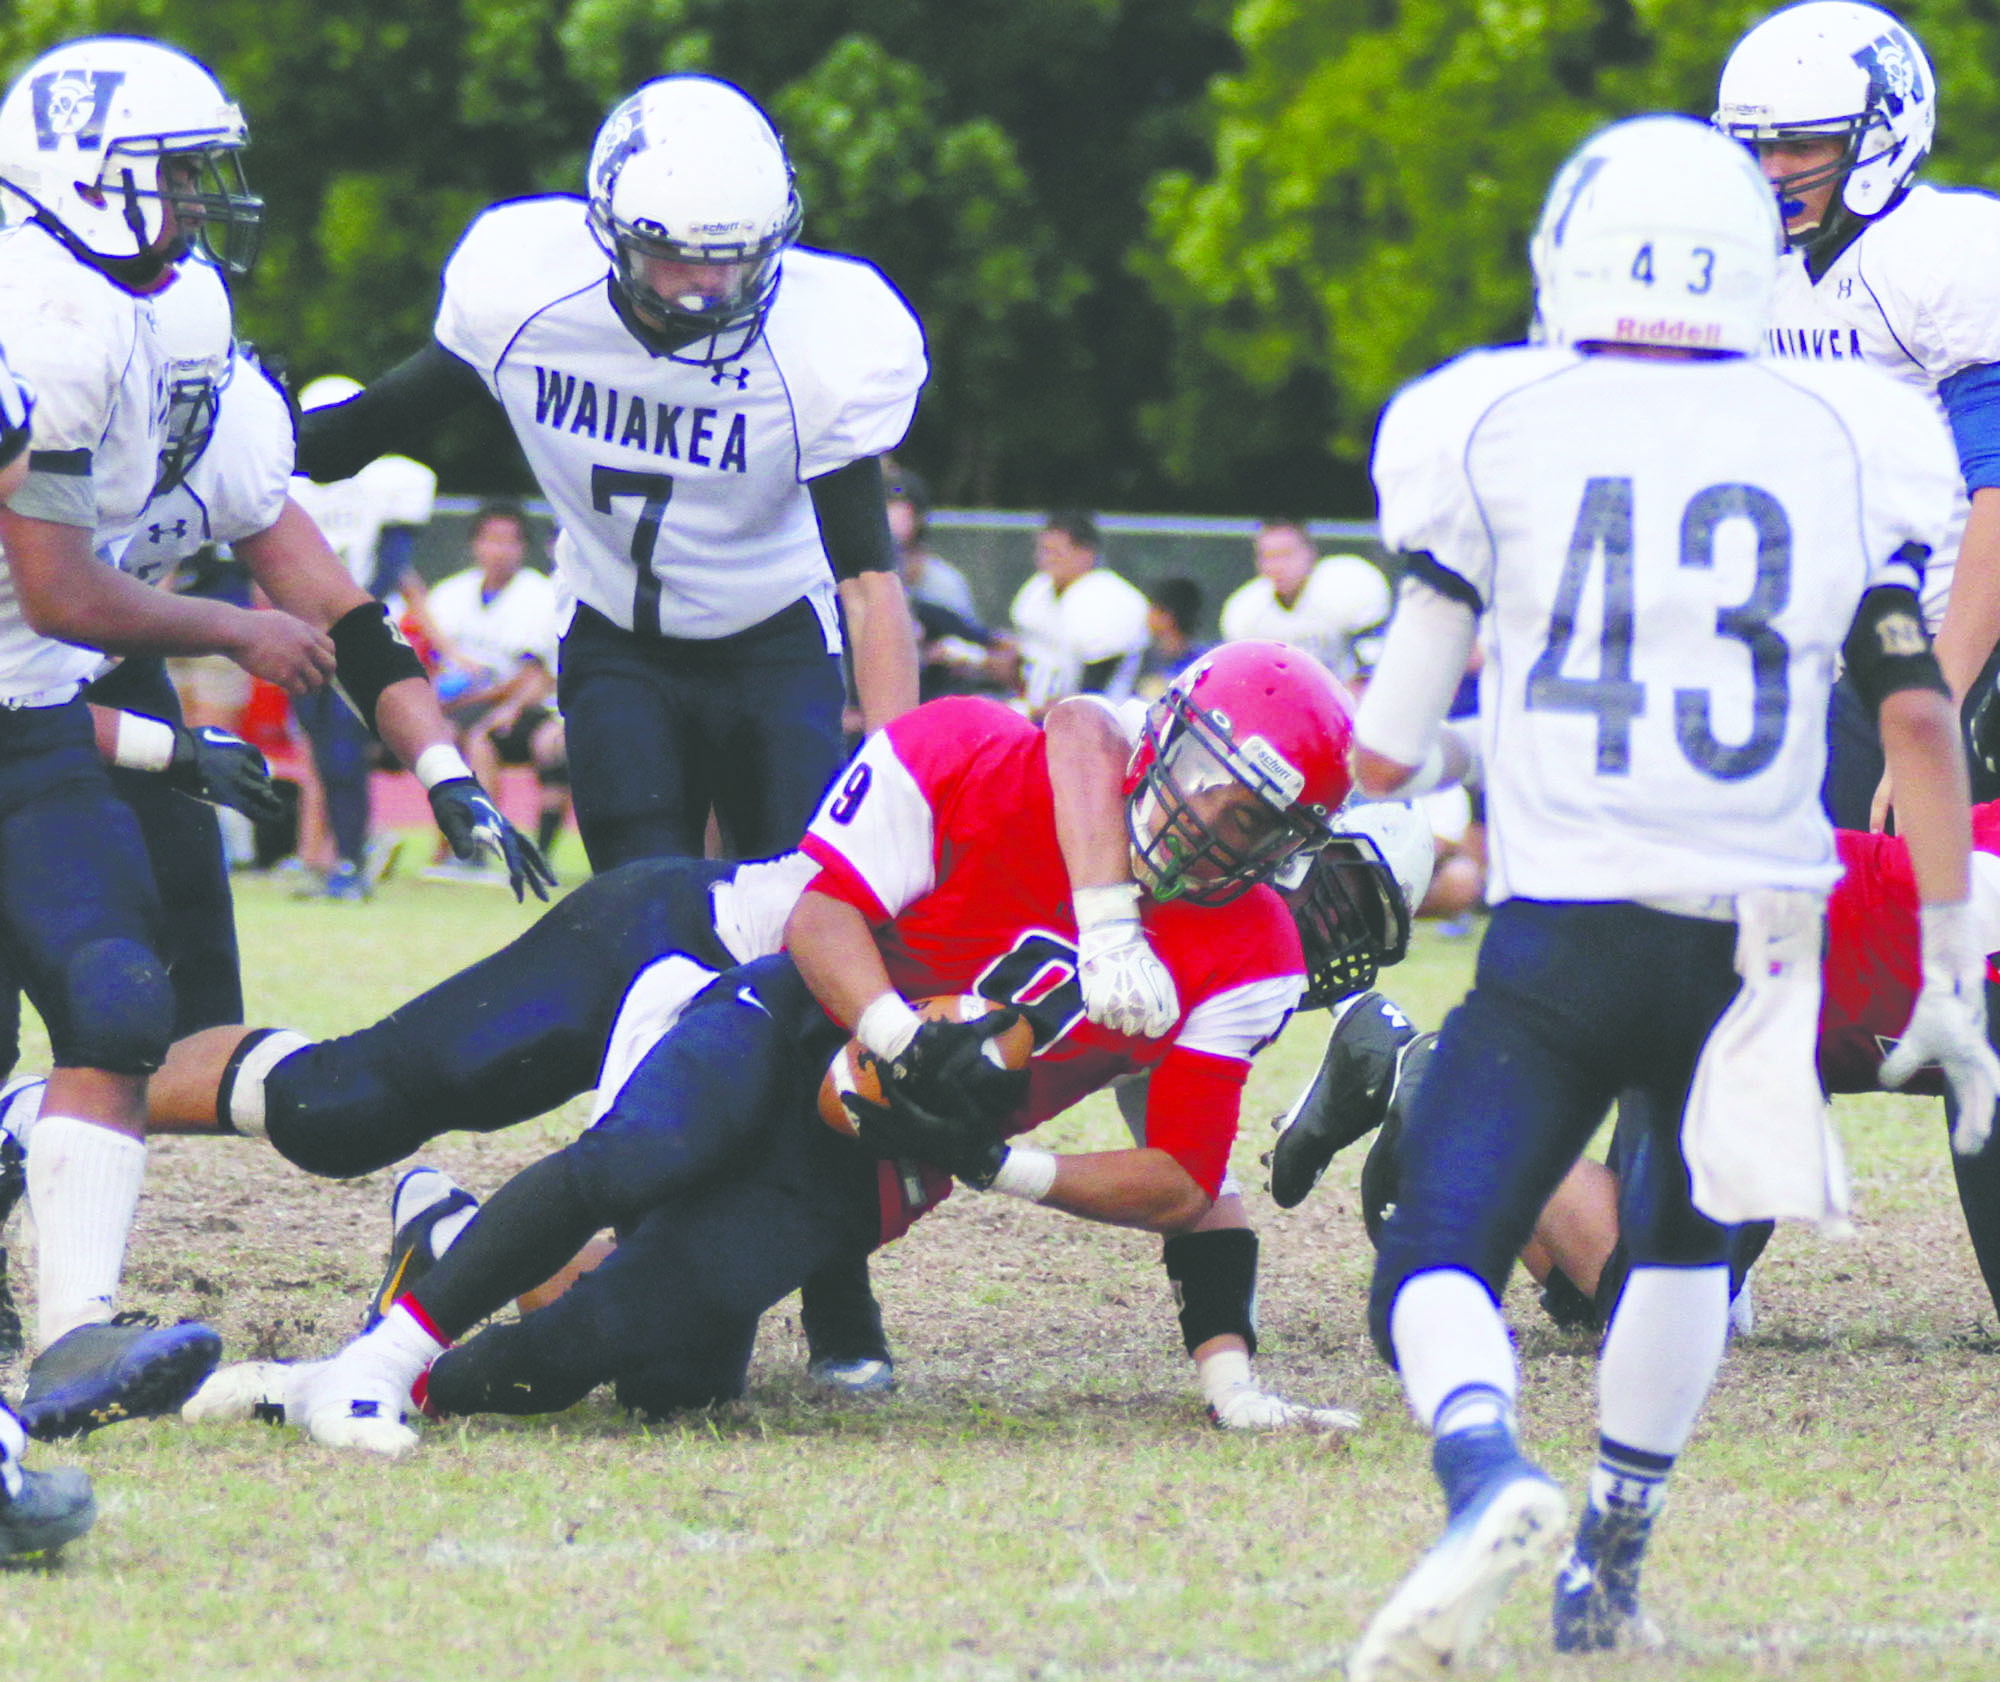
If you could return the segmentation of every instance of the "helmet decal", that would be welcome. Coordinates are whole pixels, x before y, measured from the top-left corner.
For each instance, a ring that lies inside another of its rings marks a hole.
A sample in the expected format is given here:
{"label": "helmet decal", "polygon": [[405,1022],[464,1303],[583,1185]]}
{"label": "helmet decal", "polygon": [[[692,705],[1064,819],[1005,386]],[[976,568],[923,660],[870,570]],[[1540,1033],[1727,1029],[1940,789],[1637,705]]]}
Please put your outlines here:
{"label": "helmet decal", "polygon": [[1868,75],[1871,95],[1881,102],[1892,117],[1903,116],[1905,104],[1921,104],[1927,96],[1920,56],[1911,40],[1898,29],[1892,29],[1852,54],[1854,62]]}
{"label": "helmet decal", "polygon": [[71,140],[79,151],[99,150],[113,95],[125,80],[125,71],[70,68],[36,76],[31,83],[34,120],[38,145],[45,151],[56,150],[64,140]]}

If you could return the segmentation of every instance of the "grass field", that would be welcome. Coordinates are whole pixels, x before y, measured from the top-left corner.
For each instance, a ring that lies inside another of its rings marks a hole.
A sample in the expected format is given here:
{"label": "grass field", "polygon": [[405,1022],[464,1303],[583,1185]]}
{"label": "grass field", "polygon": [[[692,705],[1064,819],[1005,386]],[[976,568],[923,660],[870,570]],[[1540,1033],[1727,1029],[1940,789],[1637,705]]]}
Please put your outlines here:
{"label": "grass field", "polygon": [[[746,1404],[646,1430],[597,1397],[555,1420],[432,1426],[418,1456],[394,1465],[333,1458],[281,1430],[144,1423],[34,1454],[36,1465],[76,1459],[96,1475],[103,1517],[58,1569],[0,1577],[0,1677],[679,1678],[1313,1678],[1337,1673],[1344,1648],[1438,1523],[1424,1445],[1362,1329],[1369,1252],[1355,1210],[1359,1151],[1340,1158],[1301,1211],[1279,1213],[1263,1191],[1268,1122],[1317,1060],[1324,1018],[1304,1018],[1254,1075],[1236,1165],[1264,1236],[1263,1373],[1285,1392],[1359,1407],[1367,1423],[1352,1439],[1226,1437],[1203,1424],[1152,1239],[963,1194],[876,1261],[903,1387],[886,1405],[833,1407],[806,1393],[790,1303],[768,1316]],[[1937,1105],[1883,1097],[1840,1107],[1861,1193],[1858,1239],[1840,1246],[1782,1231],[1760,1271],[1757,1333],[1735,1347],[1682,1471],[1649,1571],[1649,1603],[1675,1641],[1659,1658],[1559,1664],[1546,1653],[1544,1584],[1520,1591],[1495,1625],[1493,1673],[1505,1676],[1990,1678],[2000,1674],[2000,1344],[1958,1220]],[[130,1303],[215,1323],[235,1358],[326,1353],[346,1335],[380,1267],[391,1173],[345,1184],[307,1180],[259,1144],[195,1139],[157,1142],[128,1278]],[[367,907],[295,905],[255,880],[239,886],[251,1017],[328,1033],[361,1024],[524,926],[530,915],[490,891],[395,881]],[[1523,1351],[1525,1431],[1540,1458],[1577,1488],[1594,1448],[1592,1347],[1554,1333],[1518,1284],[1508,1304]],[[575,1128],[568,1111],[501,1136],[443,1140],[430,1157],[482,1191]],[[1472,945],[1426,937],[1390,988],[1420,1021],[1435,1022],[1467,982]],[[1045,1131],[1066,1148],[1119,1141],[1110,1104],[1098,1100]]]}

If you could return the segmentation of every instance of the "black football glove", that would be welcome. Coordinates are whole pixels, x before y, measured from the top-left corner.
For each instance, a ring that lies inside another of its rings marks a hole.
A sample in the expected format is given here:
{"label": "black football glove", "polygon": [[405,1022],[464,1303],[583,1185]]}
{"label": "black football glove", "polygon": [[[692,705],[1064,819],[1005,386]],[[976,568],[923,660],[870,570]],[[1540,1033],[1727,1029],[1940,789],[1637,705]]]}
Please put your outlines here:
{"label": "black football glove", "polygon": [[942,1168],[978,1191],[990,1188],[1008,1153],[997,1123],[963,1106],[944,1114],[923,1107],[897,1085],[884,1082],[885,1102],[877,1103],[850,1092],[842,1095],[842,1102],[855,1120],[857,1136],[878,1157],[924,1162]]}
{"label": "black football glove", "polygon": [[538,848],[505,818],[475,777],[444,779],[428,791],[435,820],[459,861],[475,863],[483,851],[489,851],[506,866],[509,884],[518,902],[525,901],[524,889],[532,889],[543,902],[557,881]]}
{"label": "black football glove", "polygon": [[906,1096],[919,1110],[942,1117],[965,1117],[999,1126],[1026,1101],[1029,1079],[1027,1070],[1006,1070],[986,1055],[989,1042],[1023,1020],[1019,1010],[1003,1009],[969,1022],[923,1020],[900,1057],[880,1067],[884,1092]]}
{"label": "black football glove", "polygon": [[287,807],[274,788],[265,758],[254,745],[233,734],[213,727],[174,726],[174,745],[170,763],[163,774],[169,785],[192,798],[241,812],[256,823],[276,823],[286,816]]}

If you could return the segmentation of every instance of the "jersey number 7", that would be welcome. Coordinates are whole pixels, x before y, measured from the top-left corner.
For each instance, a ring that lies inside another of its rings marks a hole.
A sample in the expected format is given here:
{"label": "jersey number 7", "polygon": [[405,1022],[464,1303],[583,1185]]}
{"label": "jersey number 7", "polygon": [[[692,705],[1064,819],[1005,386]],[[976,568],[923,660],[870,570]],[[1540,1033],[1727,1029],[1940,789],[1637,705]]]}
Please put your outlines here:
{"label": "jersey number 7", "polygon": [[[1646,686],[1632,677],[1634,622],[1634,543],[1633,480],[1622,477],[1595,477],[1588,480],[1571,538],[1544,646],[1529,673],[1524,701],[1529,711],[1586,712],[1597,718],[1596,770],[1599,775],[1629,774],[1632,720],[1646,713]],[[1691,687],[1674,689],[1674,729],[1681,752],[1698,772],[1726,783],[1745,779],[1770,766],[1782,745],[1789,708],[1789,644],[1769,623],[1790,602],[1791,530],[1784,509],[1770,493],[1745,483],[1704,487],[1688,502],[1680,521],[1679,564],[1684,569],[1712,570],[1717,528],[1728,519],[1746,519],[1756,534],[1755,582],[1748,600],[1716,611],[1716,635],[1741,642],[1749,652],[1753,687],[1751,733],[1742,743],[1724,744],[1713,733],[1711,691]],[[1580,679],[1564,673],[1588,576],[1600,552],[1604,571],[1598,676]]]}
{"label": "jersey number 7", "polygon": [[666,510],[674,492],[674,481],[671,475],[602,466],[591,468],[592,505],[599,514],[612,515],[614,498],[643,498],[643,506],[631,538],[630,555],[638,573],[634,597],[633,626],[640,635],[659,633],[661,584],[653,569],[653,553]]}

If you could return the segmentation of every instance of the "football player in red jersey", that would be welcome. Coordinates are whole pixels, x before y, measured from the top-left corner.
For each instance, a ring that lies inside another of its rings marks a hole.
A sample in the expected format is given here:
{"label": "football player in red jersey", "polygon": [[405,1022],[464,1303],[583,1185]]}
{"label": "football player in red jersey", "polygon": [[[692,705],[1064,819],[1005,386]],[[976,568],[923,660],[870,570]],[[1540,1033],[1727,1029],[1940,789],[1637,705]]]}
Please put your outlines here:
{"label": "football player in red jersey", "polygon": [[[1348,705],[1341,687],[1310,658],[1269,644],[1226,647],[1183,676],[1152,716],[1129,782],[1126,807],[1143,934],[1173,983],[1174,1013],[1162,1033],[1131,1035],[1089,1019],[1078,974],[1084,961],[1041,732],[1001,706],[969,698],[918,709],[871,738],[816,817],[802,849],[818,871],[789,918],[786,954],[715,978],[644,1040],[611,1047],[593,1129],[503,1186],[383,1321],[320,1371],[297,1409],[316,1441],[396,1453],[416,1441],[404,1418],[411,1384],[422,1374],[442,1411],[548,1411],[611,1379],[641,1407],[689,1353],[747,1346],[745,1328],[831,1253],[895,1238],[960,1180],[1104,1221],[1175,1233],[1196,1224],[1222,1184],[1250,1055],[1281,1028],[1306,986],[1298,934],[1282,901],[1262,883],[1296,854],[1323,846],[1347,787]],[[1064,1157],[1004,1143],[1125,1072],[1152,1069],[1146,1147]],[[858,1142],[823,1127],[811,1101],[830,1056],[852,1032],[888,1065],[884,1103],[860,1107]],[[554,1303],[442,1353],[503,1303],[547,1278],[605,1225],[620,1235],[614,1255]],[[974,1024],[917,1022],[910,999],[975,991],[1006,1008]],[[1027,1071],[1004,1071],[981,1056],[985,1040],[1017,1014],[1033,1025],[1037,1049]]]}

